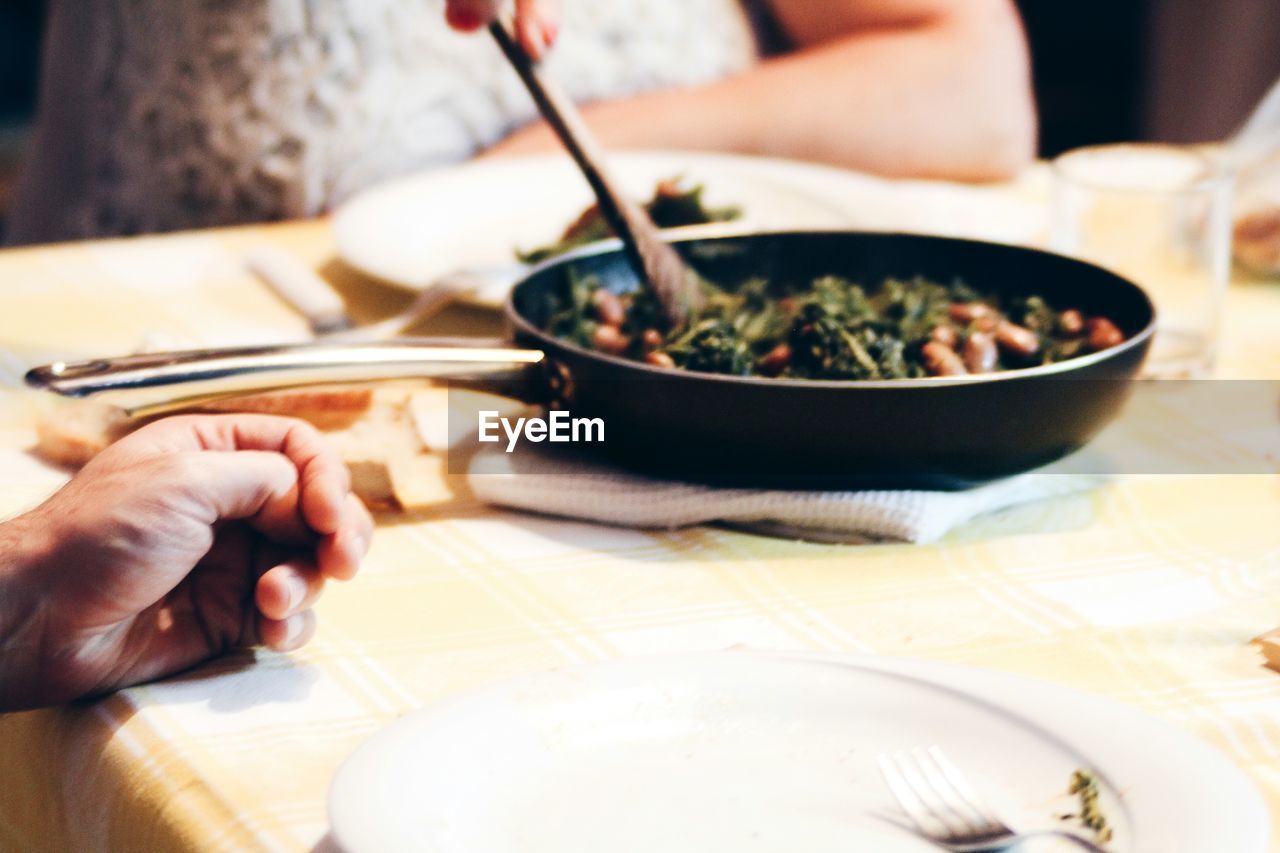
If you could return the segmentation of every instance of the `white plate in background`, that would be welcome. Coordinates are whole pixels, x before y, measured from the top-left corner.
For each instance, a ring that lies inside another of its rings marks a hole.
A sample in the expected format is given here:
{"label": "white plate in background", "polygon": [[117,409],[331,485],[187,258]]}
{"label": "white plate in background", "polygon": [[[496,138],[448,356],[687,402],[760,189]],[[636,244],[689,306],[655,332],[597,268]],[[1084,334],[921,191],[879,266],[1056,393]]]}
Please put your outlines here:
{"label": "white plate in background", "polygon": [[[515,251],[553,242],[592,200],[588,186],[566,155],[551,155],[477,162],[396,179],[357,195],[334,214],[333,227],[340,258],[355,268],[395,285],[418,290],[442,275],[460,269],[512,264]],[[637,199],[649,199],[657,182],[680,174],[689,183],[703,183],[709,206],[739,205],[745,214],[739,224],[753,230],[853,228],[965,236],[1015,243],[1033,243],[1042,239],[1047,218],[1043,201],[1019,185],[975,186],[939,182],[886,180],[847,170],[788,160],[696,152],[623,152],[609,157],[623,189]],[[486,287],[474,300],[483,304],[501,305],[506,286]]]}
{"label": "white plate in background", "polygon": [[[1269,819],[1259,796],[1240,771],[1194,737],[1123,706],[1054,685],[994,672],[903,659],[727,652],[603,663],[519,677],[462,694],[400,719],[368,740],[342,765],[331,787],[329,808],[334,839],[349,853],[409,851],[487,853],[691,853],[695,851],[928,851],[937,849],[894,823],[903,819],[880,778],[875,757],[882,752],[939,743],[1006,821],[1019,828],[1047,827],[1074,802],[1064,794],[1073,769],[1088,766],[1101,780],[1103,809],[1115,826],[1115,853],[1262,853],[1267,847]],[[1078,849],[1050,841],[1036,850]]]}

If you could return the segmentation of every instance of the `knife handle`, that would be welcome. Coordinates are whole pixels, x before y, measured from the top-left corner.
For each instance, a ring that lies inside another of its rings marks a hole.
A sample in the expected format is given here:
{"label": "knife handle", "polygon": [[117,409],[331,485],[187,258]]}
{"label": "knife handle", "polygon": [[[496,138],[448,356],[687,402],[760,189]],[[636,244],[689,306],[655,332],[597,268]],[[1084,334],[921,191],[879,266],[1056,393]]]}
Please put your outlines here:
{"label": "knife handle", "polygon": [[321,335],[349,329],[352,323],[343,300],[330,284],[291,255],[275,246],[263,245],[250,250],[244,257],[247,268],[307,320],[314,334]]}

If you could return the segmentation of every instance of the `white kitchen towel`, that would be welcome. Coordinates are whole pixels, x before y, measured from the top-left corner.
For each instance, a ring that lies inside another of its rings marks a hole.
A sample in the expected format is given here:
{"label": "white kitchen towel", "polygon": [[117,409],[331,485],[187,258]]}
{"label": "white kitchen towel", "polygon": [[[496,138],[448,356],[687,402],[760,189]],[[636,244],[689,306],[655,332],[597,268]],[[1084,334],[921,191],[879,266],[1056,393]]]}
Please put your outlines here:
{"label": "white kitchen towel", "polygon": [[1014,506],[1080,492],[1101,484],[1100,476],[1052,473],[1052,467],[960,491],[894,490],[838,491],[801,491],[712,487],[645,477],[571,451],[525,443],[511,454],[495,448],[479,452],[468,467],[468,484],[476,496],[487,503],[552,515],[638,528],[674,528],[716,521],[777,536],[824,541],[900,541],[928,544],[976,516]]}

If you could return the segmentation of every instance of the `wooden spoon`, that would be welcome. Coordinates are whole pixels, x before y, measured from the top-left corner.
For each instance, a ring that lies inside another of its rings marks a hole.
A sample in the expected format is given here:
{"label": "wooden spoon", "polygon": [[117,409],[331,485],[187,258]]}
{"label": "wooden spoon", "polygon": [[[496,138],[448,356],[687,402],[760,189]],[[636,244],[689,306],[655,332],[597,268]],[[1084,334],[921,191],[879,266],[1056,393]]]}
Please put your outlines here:
{"label": "wooden spoon", "polygon": [[674,249],[663,240],[659,230],[643,210],[617,189],[617,185],[604,166],[603,157],[596,141],[569,97],[543,75],[501,21],[490,24],[490,32],[532,96],[542,114],[569,152],[594,191],[602,215],[622,241],[626,253],[633,266],[656,297],[672,327],[678,327],[701,308],[704,298],[698,276],[690,270]]}

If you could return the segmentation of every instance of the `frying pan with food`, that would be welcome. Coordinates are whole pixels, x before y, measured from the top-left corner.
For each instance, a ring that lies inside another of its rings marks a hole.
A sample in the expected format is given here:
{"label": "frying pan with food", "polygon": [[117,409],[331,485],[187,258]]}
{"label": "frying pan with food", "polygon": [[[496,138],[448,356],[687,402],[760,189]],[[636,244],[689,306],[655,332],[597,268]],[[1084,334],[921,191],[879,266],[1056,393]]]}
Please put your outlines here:
{"label": "frying pan with food", "polygon": [[616,242],[590,246],[535,267],[512,291],[504,308],[513,344],[413,339],[362,345],[311,344],[142,356],[42,367],[28,373],[28,384],[72,396],[99,395],[138,415],[214,397],[308,384],[428,376],[493,389],[604,421],[605,441],[590,448],[640,472],[737,485],[808,488],[905,487],[959,487],[1032,469],[1080,448],[1119,413],[1149,347],[1154,328],[1153,304],[1137,285],[1101,268],[1048,252],[984,242],[919,235],[835,231],[781,233],[678,239],[680,253],[708,280],[730,284],[761,276],[775,282],[805,282],[827,274],[875,283],[889,276],[947,281],[959,278],[1001,297],[1038,294],[1051,303],[1110,318],[1125,334],[1126,341],[1108,349],[1045,366],[958,377],[872,381],[775,379],[698,373],[658,367],[585,349],[542,331],[572,271],[595,276],[619,295],[640,286]]}

